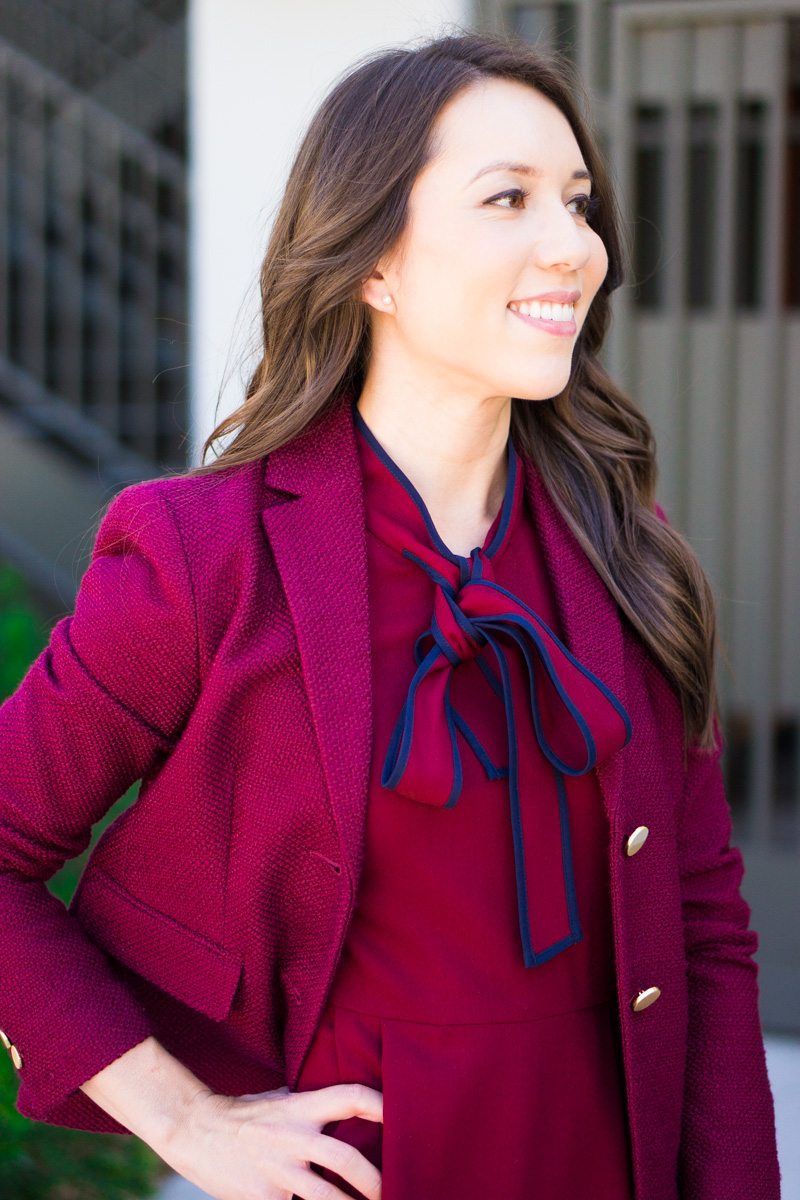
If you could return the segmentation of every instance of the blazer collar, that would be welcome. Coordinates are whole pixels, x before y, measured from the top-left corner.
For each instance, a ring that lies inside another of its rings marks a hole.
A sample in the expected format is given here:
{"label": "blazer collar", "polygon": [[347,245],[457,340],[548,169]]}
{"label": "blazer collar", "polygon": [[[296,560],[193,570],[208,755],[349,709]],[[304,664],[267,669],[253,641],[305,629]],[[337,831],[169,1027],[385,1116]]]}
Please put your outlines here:
{"label": "blazer collar", "polygon": [[[354,889],[361,871],[372,744],[372,680],[364,494],[350,396],[344,393],[299,436],[269,454],[265,463],[262,519],[294,621],[307,692],[336,823]],[[563,625],[565,643],[572,653],[626,704],[622,625],[616,604],[567,525],[534,467],[520,456],[525,474],[525,487],[543,547]],[[622,756],[616,753],[595,768],[609,819],[617,808],[622,793]]]}

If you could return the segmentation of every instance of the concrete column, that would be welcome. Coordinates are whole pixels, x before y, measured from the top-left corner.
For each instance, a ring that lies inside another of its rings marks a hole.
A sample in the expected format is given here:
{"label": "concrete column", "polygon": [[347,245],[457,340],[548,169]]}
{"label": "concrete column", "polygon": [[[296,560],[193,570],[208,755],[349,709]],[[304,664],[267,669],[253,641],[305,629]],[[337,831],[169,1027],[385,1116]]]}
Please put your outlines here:
{"label": "concrete column", "polygon": [[190,200],[191,358],[192,443],[190,465],[199,464],[201,444],[218,422],[241,402],[247,372],[241,365],[258,310],[258,272],[272,220],[297,145],[318,104],[336,77],[365,52],[441,32],[470,28],[472,0],[291,0],[191,0],[189,7]]}

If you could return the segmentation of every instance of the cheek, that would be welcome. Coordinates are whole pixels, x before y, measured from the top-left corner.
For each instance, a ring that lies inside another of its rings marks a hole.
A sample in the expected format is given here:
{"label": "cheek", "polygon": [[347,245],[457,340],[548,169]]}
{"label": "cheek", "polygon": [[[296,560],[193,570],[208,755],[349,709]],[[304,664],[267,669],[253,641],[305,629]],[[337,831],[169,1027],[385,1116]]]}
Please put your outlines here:
{"label": "cheek", "polygon": [[429,314],[432,309],[460,318],[461,328],[470,319],[486,321],[487,304],[499,304],[499,311],[502,317],[505,297],[519,272],[520,251],[508,237],[498,238],[490,228],[475,228],[474,222],[460,222],[457,214],[446,219],[418,222],[407,258],[402,285],[407,296],[413,297],[414,307]]}
{"label": "cheek", "polygon": [[[406,306],[404,315],[407,328],[413,327],[415,339],[425,343],[438,339],[451,343],[472,343],[487,335],[487,317],[494,295],[487,280],[492,280],[491,260],[482,262],[479,252],[465,254],[463,244],[459,249],[443,240],[415,260],[414,270],[405,276],[402,286]],[[502,317],[503,304],[501,299],[498,306]]]}
{"label": "cheek", "polygon": [[608,268],[608,255],[605,245],[599,235],[592,231],[592,246],[590,262],[587,266],[587,277],[591,278],[593,288],[595,293],[605,278]]}

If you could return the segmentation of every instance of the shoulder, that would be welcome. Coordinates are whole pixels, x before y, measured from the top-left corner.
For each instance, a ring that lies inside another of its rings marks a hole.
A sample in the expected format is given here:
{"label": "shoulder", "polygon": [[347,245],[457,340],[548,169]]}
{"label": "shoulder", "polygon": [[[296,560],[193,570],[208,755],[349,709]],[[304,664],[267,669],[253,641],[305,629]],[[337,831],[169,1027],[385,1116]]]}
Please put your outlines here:
{"label": "shoulder", "polygon": [[264,458],[200,474],[167,474],[127,485],[112,498],[104,513],[100,531],[101,535],[120,525],[131,531],[147,528],[155,536],[166,539],[177,536],[189,557],[212,557],[215,550],[229,544],[234,530],[241,537],[248,526],[259,527],[263,496]]}

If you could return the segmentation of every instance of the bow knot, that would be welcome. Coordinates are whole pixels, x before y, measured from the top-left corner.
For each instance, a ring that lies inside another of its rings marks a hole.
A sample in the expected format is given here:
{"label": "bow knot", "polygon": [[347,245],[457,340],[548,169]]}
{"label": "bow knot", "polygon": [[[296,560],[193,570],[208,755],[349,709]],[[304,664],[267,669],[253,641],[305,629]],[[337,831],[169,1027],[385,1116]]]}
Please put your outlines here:
{"label": "bow knot", "polygon": [[453,667],[477,656],[487,644],[487,639],[480,627],[479,614],[470,614],[465,587],[454,597],[437,585],[435,596],[431,630],[433,638]]}

